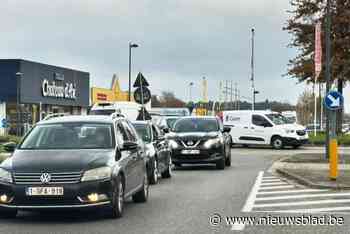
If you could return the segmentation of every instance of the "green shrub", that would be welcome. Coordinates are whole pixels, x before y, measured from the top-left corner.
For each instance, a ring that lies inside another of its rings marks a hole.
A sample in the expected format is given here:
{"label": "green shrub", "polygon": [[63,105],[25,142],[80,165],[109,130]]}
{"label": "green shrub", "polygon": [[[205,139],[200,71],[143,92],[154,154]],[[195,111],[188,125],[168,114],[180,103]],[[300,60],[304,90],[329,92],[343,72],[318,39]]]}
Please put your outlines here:
{"label": "green shrub", "polygon": [[[319,134],[318,134],[315,136],[312,134],[309,135],[309,142],[314,145],[321,145],[325,144],[326,140],[326,135],[323,133]],[[340,145],[350,145],[350,135],[341,135],[337,138],[339,146]]]}
{"label": "green shrub", "polygon": [[13,142],[14,142],[18,144],[20,142],[21,138],[22,137],[18,137],[13,135],[7,135],[5,136],[0,136],[0,143]]}

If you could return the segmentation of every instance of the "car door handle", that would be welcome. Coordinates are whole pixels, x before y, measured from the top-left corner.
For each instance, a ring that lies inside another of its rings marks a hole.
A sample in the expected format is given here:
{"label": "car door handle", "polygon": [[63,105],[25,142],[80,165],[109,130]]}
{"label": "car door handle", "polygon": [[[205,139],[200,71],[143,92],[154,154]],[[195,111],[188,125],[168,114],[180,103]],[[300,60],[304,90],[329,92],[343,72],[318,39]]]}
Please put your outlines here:
{"label": "car door handle", "polygon": [[243,127],[246,129],[248,129],[248,127]]}
{"label": "car door handle", "polygon": [[256,129],[253,127],[251,127],[251,129]]}

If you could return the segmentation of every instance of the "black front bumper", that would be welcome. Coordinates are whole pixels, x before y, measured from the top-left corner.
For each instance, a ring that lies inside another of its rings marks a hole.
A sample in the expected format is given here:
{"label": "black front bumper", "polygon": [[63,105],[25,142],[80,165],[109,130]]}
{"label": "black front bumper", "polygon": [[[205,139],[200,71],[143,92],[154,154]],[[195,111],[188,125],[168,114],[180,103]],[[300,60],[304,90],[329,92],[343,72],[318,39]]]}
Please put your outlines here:
{"label": "black front bumper", "polygon": [[[0,186],[0,196],[5,194],[13,200],[8,203],[0,202],[0,208],[9,208],[25,210],[26,209],[30,210],[43,209],[79,209],[95,207],[106,206],[110,205],[111,191],[112,191],[111,187],[112,185],[110,180],[104,181],[83,182],[74,184],[34,185],[5,184],[1,182]],[[26,195],[26,189],[29,187],[63,187],[65,193],[61,196],[30,196]],[[104,198],[95,202],[88,201],[87,196],[92,193],[103,195]]]}
{"label": "black front bumper", "polygon": [[299,146],[305,144],[309,143],[308,142],[308,139],[299,140],[294,138],[284,137],[283,140],[283,144],[287,146]]}
{"label": "black front bumper", "polygon": [[[225,157],[224,151],[221,147],[219,148],[213,149],[193,148],[180,148],[172,151],[172,162],[175,164],[200,164],[215,163]],[[198,150],[201,152],[198,154],[184,154],[183,155],[182,150]]]}

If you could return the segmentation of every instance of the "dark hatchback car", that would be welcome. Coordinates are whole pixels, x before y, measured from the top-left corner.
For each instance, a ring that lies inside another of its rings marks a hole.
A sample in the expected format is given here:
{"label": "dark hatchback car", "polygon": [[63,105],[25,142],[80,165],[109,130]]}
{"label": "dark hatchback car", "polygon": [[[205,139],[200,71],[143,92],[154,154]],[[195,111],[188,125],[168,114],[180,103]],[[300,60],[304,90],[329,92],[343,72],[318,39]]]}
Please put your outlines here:
{"label": "dark hatchback car", "polygon": [[61,117],[39,122],[27,135],[11,156],[0,164],[0,216],[5,217],[15,217],[18,210],[77,209],[103,207],[109,216],[113,218],[122,217],[124,199],[131,196],[135,202],[146,202],[148,197],[148,180],[146,171],[144,151],[136,132],[132,125],[125,118],[100,116],[71,116],[69,117]]}
{"label": "dark hatchback car", "polygon": [[223,169],[227,166],[231,166],[231,139],[229,135],[230,129],[229,127],[224,127],[220,119],[216,117],[185,117],[176,121],[171,133],[168,135],[169,143],[172,149],[172,161],[175,166],[181,166],[181,164],[216,164],[217,169]]}
{"label": "dark hatchback car", "polygon": [[170,178],[172,169],[171,153],[171,149],[169,148],[168,141],[164,136],[164,132],[159,129],[156,125],[150,122],[144,121],[134,121],[133,124],[140,137],[144,140],[145,146],[146,155],[149,159],[147,166],[149,180],[151,184],[157,184],[159,175],[163,178]]}

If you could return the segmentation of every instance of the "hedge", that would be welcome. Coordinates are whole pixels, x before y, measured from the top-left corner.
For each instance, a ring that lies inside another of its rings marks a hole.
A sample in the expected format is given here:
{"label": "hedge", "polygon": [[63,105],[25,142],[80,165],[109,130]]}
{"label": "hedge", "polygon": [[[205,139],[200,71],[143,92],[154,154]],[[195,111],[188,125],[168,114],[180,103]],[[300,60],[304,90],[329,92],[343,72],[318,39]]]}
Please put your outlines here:
{"label": "hedge", "polygon": [[0,143],[13,142],[17,143],[18,144],[20,142],[21,138],[13,135],[7,135],[5,136],[0,136]]}
{"label": "hedge", "polygon": [[[315,137],[314,134],[310,133],[309,136],[309,142],[314,145],[324,145],[326,141],[326,135],[324,133],[318,134]],[[342,135],[338,136],[338,144],[341,145],[350,145],[350,135],[346,134],[347,135]]]}

